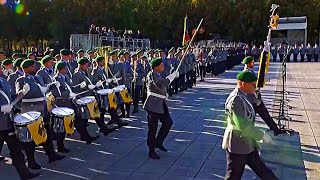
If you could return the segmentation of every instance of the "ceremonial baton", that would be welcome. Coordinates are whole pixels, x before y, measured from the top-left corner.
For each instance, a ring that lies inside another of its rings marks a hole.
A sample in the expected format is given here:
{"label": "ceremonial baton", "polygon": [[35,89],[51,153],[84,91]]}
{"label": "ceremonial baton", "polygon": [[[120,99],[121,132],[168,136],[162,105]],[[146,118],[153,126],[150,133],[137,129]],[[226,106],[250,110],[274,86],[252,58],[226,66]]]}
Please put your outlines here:
{"label": "ceremonial baton", "polygon": [[200,27],[203,21],[203,18],[202,18],[193,36],[192,37],[192,38],[188,45],[186,50],[183,55],[180,62],[179,63],[178,67],[177,67],[176,71],[178,71],[182,63],[182,62],[187,54],[188,49],[192,46],[191,45],[193,42],[197,33],[198,33]]}

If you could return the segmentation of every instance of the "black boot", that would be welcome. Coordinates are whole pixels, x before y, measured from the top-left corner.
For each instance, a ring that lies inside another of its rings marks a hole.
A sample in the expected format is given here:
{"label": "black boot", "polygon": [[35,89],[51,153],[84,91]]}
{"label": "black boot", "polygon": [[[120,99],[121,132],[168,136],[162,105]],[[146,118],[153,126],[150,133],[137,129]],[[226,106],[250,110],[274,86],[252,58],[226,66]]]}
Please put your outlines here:
{"label": "black boot", "polygon": [[39,173],[35,173],[27,172],[29,173],[25,175],[20,177],[21,180],[27,180],[32,179],[39,176],[40,174]]}
{"label": "black boot", "polygon": [[56,161],[61,160],[65,158],[65,157],[66,156],[62,155],[55,154],[49,157],[49,163],[55,162]]}
{"label": "black boot", "polygon": [[161,150],[161,151],[168,152],[168,150],[162,145],[158,145],[155,147]]}
{"label": "black boot", "polygon": [[91,143],[95,141],[101,136],[98,135],[96,136],[88,138],[90,139],[85,140],[87,144],[93,144]]}
{"label": "black boot", "polygon": [[64,147],[58,147],[58,152],[63,153],[69,153],[70,151],[70,150]]}
{"label": "black boot", "polygon": [[28,162],[28,168],[32,169],[37,170],[41,169],[41,166],[34,161],[30,162]]}

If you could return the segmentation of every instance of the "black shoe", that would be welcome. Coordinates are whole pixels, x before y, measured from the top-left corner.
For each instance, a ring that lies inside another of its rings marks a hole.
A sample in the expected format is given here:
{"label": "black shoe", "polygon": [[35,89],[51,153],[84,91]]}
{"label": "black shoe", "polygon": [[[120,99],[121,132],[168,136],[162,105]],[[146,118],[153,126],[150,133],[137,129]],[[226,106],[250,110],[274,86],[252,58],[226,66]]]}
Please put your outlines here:
{"label": "black shoe", "polygon": [[28,163],[28,168],[35,170],[37,170],[41,169],[41,166],[35,162],[31,162],[33,163]]}
{"label": "black shoe", "polygon": [[1,156],[0,157],[0,161],[4,161],[5,159],[5,157]]}
{"label": "black shoe", "polygon": [[130,118],[130,116],[129,112],[128,112],[125,117],[128,118]]}
{"label": "black shoe", "polygon": [[70,150],[64,147],[58,147],[58,152],[63,153],[69,153],[70,151]]}
{"label": "black shoe", "polygon": [[99,136],[91,137],[90,136],[89,140],[86,140],[87,145],[88,144],[92,144],[92,142],[97,140],[100,136],[98,135]]}
{"label": "black shoe", "polygon": [[121,118],[125,118],[125,116],[126,115],[122,114],[118,117]]}
{"label": "black shoe", "polygon": [[39,176],[41,174],[37,173],[33,173],[29,172],[28,174],[22,177],[21,176],[21,180],[27,180],[32,179]]}
{"label": "black shoe", "polygon": [[161,151],[168,152],[168,150],[162,145],[158,145],[155,147],[161,150]]}
{"label": "black shoe", "polygon": [[155,153],[157,152],[149,152],[149,156],[151,159],[155,159],[159,160],[160,158],[160,156]]}
{"label": "black shoe", "polygon": [[54,156],[50,157],[49,158],[49,163],[50,163],[64,159],[66,156],[62,155],[55,154]]}

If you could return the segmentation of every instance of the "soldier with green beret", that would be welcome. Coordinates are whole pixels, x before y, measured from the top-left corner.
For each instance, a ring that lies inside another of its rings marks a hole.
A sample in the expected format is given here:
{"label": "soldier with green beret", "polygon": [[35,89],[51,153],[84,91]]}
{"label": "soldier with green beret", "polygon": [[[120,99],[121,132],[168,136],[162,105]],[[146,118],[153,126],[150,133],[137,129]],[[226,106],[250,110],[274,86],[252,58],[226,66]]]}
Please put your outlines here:
{"label": "soldier with green beret", "polygon": [[45,85],[47,86],[52,83],[52,79],[54,75],[55,72],[54,71],[53,59],[50,55],[46,55],[41,59],[41,63],[43,66],[37,73],[37,75],[41,77],[44,82]]}
{"label": "soldier with green beret", "polygon": [[8,79],[7,79],[11,88],[11,95],[12,99],[15,99],[17,95],[16,94],[16,90],[15,83],[18,78],[24,74],[21,67],[21,64],[24,60],[21,58],[16,59],[13,63],[13,65],[16,70],[16,71],[9,75]]}
{"label": "soldier with green beret", "polygon": [[79,59],[83,57],[84,57],[84,50],[83,49],[79,49],[77,52],[77,59]]}
{"label": "soldier with green beret", "polygon": [[1,64],[2,66],[2,72],[1,77],[5,79],[7,79],[9,75],[13,73],[14,72],[13,69],[13,64],[11,59],[7,59],[3,60]]}
{"label": "soldier with green beret", "polygon": [[262,131],[254,126],[255,122],[255,111],[247,95],[251,94],[255,92],[257,77],[252,73],[248,71],[243,71],[237,74],[237,86],[230,94],[226,101],[225,106],[227,118],[227,126],[223,137],[222,148],[226,150],[227,164],[225,179],[241,179],[246,164],[255,171],[259,178],[264,179],[270,179],[274,180],[278,179],[275,175],[264,163],[260,158],[257,148],[257,141],[263,140],[266,141],[272,141],[270,135]]}
{"label": "soldier with green beret", "polygon": [[17,59],[18,57],[19,59],[19,54],[17,53],[13,53],[12,57],[13,61]]}

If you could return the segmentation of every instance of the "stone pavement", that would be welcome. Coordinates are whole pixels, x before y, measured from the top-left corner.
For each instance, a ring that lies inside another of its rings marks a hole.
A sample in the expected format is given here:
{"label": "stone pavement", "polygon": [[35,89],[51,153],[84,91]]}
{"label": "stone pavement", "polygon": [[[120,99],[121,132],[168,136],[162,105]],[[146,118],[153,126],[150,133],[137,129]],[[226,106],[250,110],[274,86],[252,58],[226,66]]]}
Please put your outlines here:
{"label": "stone pavement", "polygon": [[[147,157],[148,149],[146,144],[147,130],[146,114],[142,111],[138,114],[129,119],[130,125],[114,132],[106,137],[100,137],[96,143],[89,145],[79,141],[79,136],[76,134],[67,139],[66,146],[72,150],[64,160],[50,164],[47,163],[47,158],[42,149],[37,149],[36,159],[43,167],[41,175],[38,179],[106,179],[110,180],[133,179],[163,179],[174,180],[196,179],[200,180],[211,179],[223,179],[225,172],[225,152],[221,147],[221,143],[225,125],[224,114],[224,104],[228,95],[234,88],[236,84],[235,78],[237,73],[244,68],[242,66],[238,66],[217,77],[207,78],[206,82],[198,83],[196,87],[174,96],[169,99],[169,105],[172,118],[174,123],[171,131],[165,142],[165,146],[169,149],[169,153],[158,152],[161,157],[161,160],[151,160]],[[274,92],[277,86],[279,67],[278,63],[271,63],[270,69],[268,86],[263,89],[263,99],[271,109],[275,98]],[[292,123],[291,128],[299,128],[302,143],[307,146],[306,155],[313,153],[317,150],[319,156],[319,148],[316,142],[316,135],[313,139],[309,139],[309,135],[301,136],[308,132],[316,132],[306,130],[302,127],[311,128],[312,123],[305,118],[307,123],[300,128]],[[0,163],[0,179],[18,179],[15,171],[9,160],[5,163]],[[314,169],[319,161],[315,162],[310,160],[316,155],[309,157],[308,155],[304,164],[311,169]],[[244,174],[243,179],[256,179],[255,175],[248,167]],[[97,126],[91,123],[89,131],[93,134],[97,134]],[[8,157],[8,152],[5,146],[1,155]],[[302,110],[299,110],[300,114],[304,112],[304,106],[296,105]],[[265,128],[264,124],[259,121],[258,125]],[[316,118],[315,110],[310,110]],[[307,101],[313,103],[312,98]]]}

